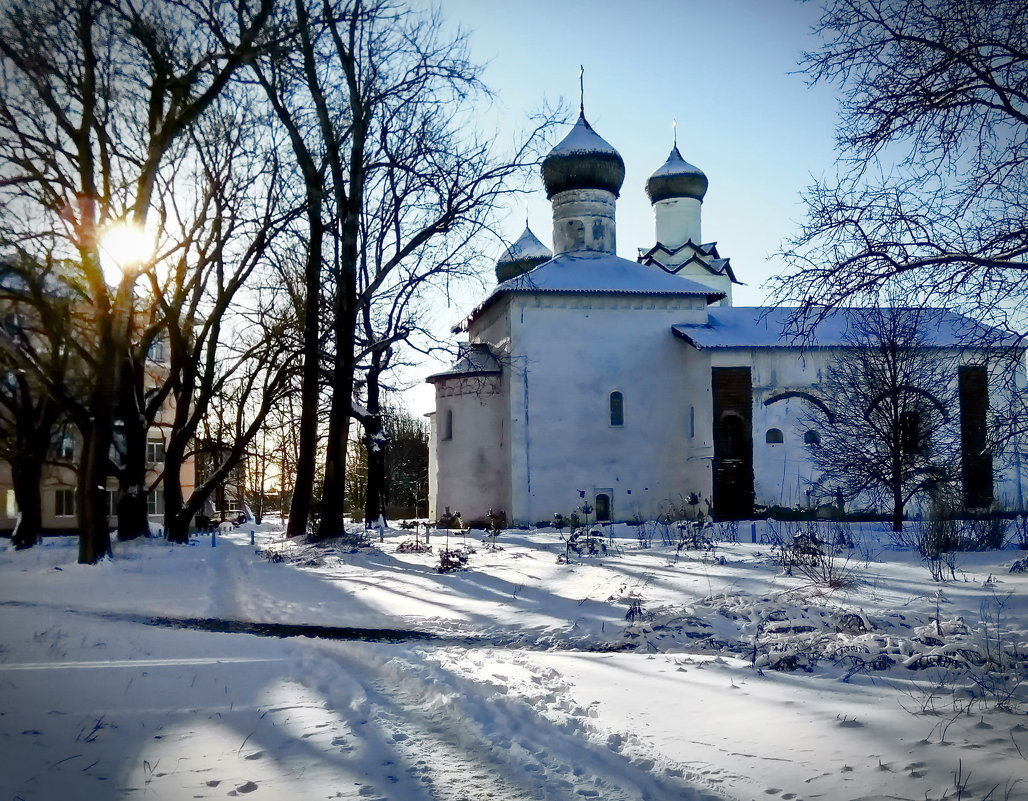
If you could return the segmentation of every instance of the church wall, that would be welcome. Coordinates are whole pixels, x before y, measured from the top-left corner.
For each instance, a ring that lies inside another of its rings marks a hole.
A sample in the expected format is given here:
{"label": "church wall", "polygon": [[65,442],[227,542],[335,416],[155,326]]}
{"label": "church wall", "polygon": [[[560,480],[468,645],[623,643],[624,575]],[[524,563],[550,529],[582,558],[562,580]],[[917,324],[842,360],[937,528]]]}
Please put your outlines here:
{"label": "church wall", "polygon": [[483,312],[477,317],[468,332],[468,338],[471,343],[486,343],[492,346],[494,352],[507,350],[510,335],[509,302],[505,299],[501,299]]}
{"label": "church wall", "polygon": [[[828,349],[803,350],[767,347],[718,349],[711,352],[711,366],[747,366],[751,368],[754,396],[752,426],[755,496],[757,505],[804,506],[834,503],[833,488],[815,489],[811,497],[807,495],[819,474],[809,458],[804,436],[809,427],[806,423],[808,404],[802,397],[792,397],[766,404],[768,400],[791,391],[809,391],[816,394],[816,386],[835,351]],[[1028,461],[1015,443],[1010,443],[995,459],[994,490],[999,508],[1024,510],[1028,487]],[[994,411],[1003,408],[1012,385],[1010,370],[992,363],[989,386],[990,406]],[[945,357],[954,359],[954,365],[981,363],[988,357],[984,353],[950,351]],[[771,428],[782,432],[782,443],[767,442],[767,433]],[[1023,368],[1019,368],[1015,386],[1025,386]],[[954,368],[952,390],[956,388],[957,374]],[[959,417],[959,409],[953,409],[953,414]]]}
{"label": "church wall", "polygon": [[464,521],[486,518],[489,510],[506,509],[509,505],[507,463],[507,427],[505,423],[505,381],[501,375],[464,376],[438,380],[436,384],[436,407],[432,435],[435,457],[433,466],[435,479],[431,492],[434,499],[434,519],[444,514],[460,512]]}
{"label": "church wall", "polygon": [[[511,475],[515,477],[510,515],[517,523],[535,523],[574,511],[582,502],[580,489],[592,505],[600,492],[611,497],[613,519],[651,518],[689,493],[710,495],[710,424],[710,406],[709,361],[706,355],[684,346],[669,333],[671,324],[705,320],[704,301],[697,298],[567,295],[518,296],[511,308]],[[623,394],[624,425],[611,425],[610,393]]]}

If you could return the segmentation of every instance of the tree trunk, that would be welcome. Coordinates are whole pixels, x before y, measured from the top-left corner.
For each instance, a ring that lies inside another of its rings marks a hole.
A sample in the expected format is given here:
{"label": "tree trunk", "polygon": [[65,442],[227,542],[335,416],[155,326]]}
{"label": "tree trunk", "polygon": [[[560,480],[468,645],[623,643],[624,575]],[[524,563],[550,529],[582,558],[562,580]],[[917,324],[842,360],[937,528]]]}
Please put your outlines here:
{"label": "tree trunk", "polygon": [[389,439],[385,430],[381,406],[381,377],[383,354],[379,349],[372,353],[372,362],[367,374],[367,408],[368,414],[362,421],[365,433],[364,442],[367,453],[367,483],[364,514],[366,527],[384,526],[386,519],[386,508],[388,500],[387,473],[387,460]]}
{"label": "tree trunk", "polygon": [[[334,369],[330,415],[320,519],[316,535],[319,540],[340,536],[345,530],[345,470],[354,381],[353,334],[355,323],[355,309],[351,294],[347,301],[337,304],[337,320],[336,355]],[[338,286],[337,293],[348,294],[345,286]]]}
{"label": "tree trunk", "polygon": [[[111,542],[107,514],[106,482],[109,471],[109,452],[111,443],[110,424],[114,405],[102,396],[111,394],[108,388],[99,387],[89,408],[96,416],[83,434],[83,452],[78,474],[77,491],[77,515],[79,531],[79,550],[78,563],[83,564],[95,564],[111,553]],[[106,406],[107,414],[102,413]]]}
{"label": "tree trunk", "polygon": [[380,413],[370,416],[366,425],[364,443],[367,450],[367,485],[364,514],[366,527],[376,527],[386,523],[386,509],[388,502],[388,483],[387,479],[388,457],[388,437],[385,431]]}
{"label": "tree trunk", "polygon": [[904,506],[903,491],[903,483],[899,471],[901,465],[897,464],[893,466],[897,469],[892,486],[892,530],[897,533],[902,531]]}
{"label": "tree trunk", "polygon": [[181,481],[180,467],[184,459],[186,441],[184,437],[178,436],[173,432],[166,445],[164,485],[165,510],[164,515],[165,536],[169,543],[188,544],[190,517],[183,518],[182,512],[184,504]]}
{"label": "tree trunk", "polygon": [[319,334],[321,267],[324,227],[322,219],[322,198],[320,189],[308,187],[308,209],[310,234],[304,280],[306,293],[303,315],[303,361],[301,383],[301,406],[298,439],[298,452],[294,484],[286,533],[288,538],[306,534],[313,498],[316,467],[319,399],[320,345]]}
{"label": "tree trunk", "polygon": [[149,533],[146,478],[146,456],[147,426],[136,396],[137,385],[134,368],[127,359],[122,370],[118,416],[121,421],[124,438],[124,462],[119,473],[120,492],[117,507],[118,540],[124,542]]}
{"label": "tree trunk", "polygon": [[42,502],[41,483],[43,463],[40,459],[32,457],[11,459],[12,484],[18,508],[18,519],[12,535],[12,543],[16,550],[26,549],[36,544],[42,532]]}

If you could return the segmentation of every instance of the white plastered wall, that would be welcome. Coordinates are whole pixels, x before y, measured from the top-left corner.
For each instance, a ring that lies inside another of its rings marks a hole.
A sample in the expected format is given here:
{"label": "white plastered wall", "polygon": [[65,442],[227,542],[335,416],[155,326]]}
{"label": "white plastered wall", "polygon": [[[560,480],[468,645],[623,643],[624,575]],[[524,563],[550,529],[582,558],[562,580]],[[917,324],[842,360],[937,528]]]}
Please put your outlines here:
{"label": "white plastered wall", "polygon": [[[592,504],[597,491],[612,490],[612,514],[615,519],[651,518],[670,504],[680,504],[683,494],[710,495],[710,428],[701,422],[710,419],[709,363],[706,357],[671,335],[672,324],[706,321],[705,300],[683,297],[571,294],[518,296],[511,308],[510,441],[512,488],[512,519],[520,524],[551,520],[555,513],[569,514],[581,503],[580,490]],[[625,419],[623,427],[610,425],[609,396],[616,390],[624,395]],[[690,419],[695,424],[695,436],[691,436]]]}

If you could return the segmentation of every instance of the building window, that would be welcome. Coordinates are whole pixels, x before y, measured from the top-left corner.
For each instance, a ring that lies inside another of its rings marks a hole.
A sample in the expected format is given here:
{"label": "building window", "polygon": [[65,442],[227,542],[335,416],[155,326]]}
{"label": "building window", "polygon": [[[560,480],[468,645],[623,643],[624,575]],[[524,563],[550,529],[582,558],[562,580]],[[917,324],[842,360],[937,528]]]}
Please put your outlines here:
{"label": "building window", "polygon": [[162,490],[151,490],[147,495],[147,512],[149,516],[158,516],[164,514],[164,498]]}
{"label": "building window", "polygon": [[442,436],[442,440],[451,440],[453,437],[453,413],[452,409],[446,409],[443,415]]}
{"label": "building window", "polygon": [[163,340],[159,339],[155,339],[150,345],[148,349],[147,356],[148,359],[155,362],[164,362],[166,357],[165,354],[165,345]]}
{"label": "building window", "polygon": [[105,493],[107,500],[107,516],[112,517],[117,515],[117,495],[114,490],[106,489]]}
{"label": "building window", "polygon": [[784,442],[783,432],[779,429],[775,428],[769,428],[766,433],[765,439],[767,444],[780,444]]}
{"label": "building window", "polygon": [[920,416],[916,411],[901,412],[900,419],[900,448],[903,455],[912,456],[921,454],[923,447],[923,441]]}
{"label": "building window", "polygon": [[624,426],[624,401],[623,394],[618,391],[610,392],[609,400],[610,426]]}
{"label": "building window", "polygon": [[161,440],[152,440],[147,442],[146,449],[146,461],[151,464],[163,463],[165,460],[165,443]]}
{"label": "building window", "polygon": [[12,489],[6,489],[5,506],[5,516],[9,519],[17,519],[18,513],[15,491]]}
{"label": "building window", "polygon": [[54,506],[54,514],[58,517],[72,517],[76,515],[75,500],[75,491],[72,489],[56,489],[54,497],[55,501]]}
{"label": "building window", "polygon": [[58,459],[66,460],[70,460],[74,458],[75,444],[74,434],[69,431],[59,432],[55,446],[55,454]]}
{"label": "building window", "polygon": [[821,445],[821,438],[819,433],[813,430],[809,430],[804,433],[804,443],[808,445]]}

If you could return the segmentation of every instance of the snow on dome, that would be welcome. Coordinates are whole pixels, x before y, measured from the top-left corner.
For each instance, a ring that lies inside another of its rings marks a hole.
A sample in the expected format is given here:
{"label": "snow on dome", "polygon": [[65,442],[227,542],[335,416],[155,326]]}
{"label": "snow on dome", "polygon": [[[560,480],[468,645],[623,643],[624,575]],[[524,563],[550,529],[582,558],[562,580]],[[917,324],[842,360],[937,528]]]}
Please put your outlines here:
{"label": "snow on dome", "polygon": [[625,170],[623,159],[615,149],[592,129],[583,112],[567,136],[551,150],[542,163],[542,174],[549,199],[559,192],[575,189],[602,189],[618,195],[624,180]]}
{"label": "snow on dome", "polygon": [[671,198],[687,197],[702,200],[708,188],[708,180],[705,174],[697,167],[685,161],[675,144],[665,163],[650,176],[646,183],[646,191],[652,203]]}
{"label": "snow on dome", "polygon": [[504,254],[497,262],[495,270],[498,282],[502,282],[525,272],[551,259],[554,254],[534,234],[526,223],[526,228],[516,242],[509,246]]}

